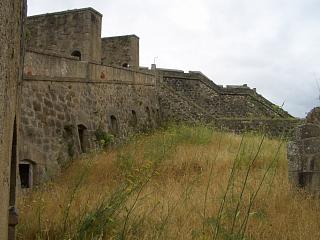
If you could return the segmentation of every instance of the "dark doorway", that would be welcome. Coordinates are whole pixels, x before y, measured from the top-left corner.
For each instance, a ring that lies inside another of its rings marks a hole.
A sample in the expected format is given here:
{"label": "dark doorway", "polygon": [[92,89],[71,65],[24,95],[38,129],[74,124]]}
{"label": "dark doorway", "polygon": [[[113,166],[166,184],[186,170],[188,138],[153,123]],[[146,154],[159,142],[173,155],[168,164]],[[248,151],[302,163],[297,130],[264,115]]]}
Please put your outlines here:
{"label": "dark doorway", "polygon": [[147,124],[150,125],[151,125],[151,115],[149,107],[147,106],[145,110],[147,115]]}
{"label": "dark doorway", "polygon": [[31,186],[31,166],[30,164],[22,163],[23,164],[19,164],[19,172],[21,184],[21,188],[30,188]]}
{"label": "dark doorway", "polygon": [[298,186],[302,188],[304,188],[312,182],[312,172],[299,172],[298,175]]}
{"label": "dark doorway", "polygon": [[133,109],[132,112],[132,116],[131,123],[132,127],[136,127],[137,125],[138,120],[137,119],[137,115],[135,111]]}
{"label": "dark doorway", "polygon": [[23,160],[19,162],[19,174],[20,178],[21,188],[30,188],[33,186],[34,178],[34,174],[35,164],[33,161],[29,160]]}
{"label": "dark doorway", "polygon": [[119,133],[118,124],[117,118],[113,115],[110,116],[111,126],[111,132],[114,136],[118,136]]}
{"label": "dark doorway", "polygon": [[83,154],[84,153],[87,151],[87,140],[88,142],[87,135],[87,129],[84,125],[80,124],[79,126],[78,124],[78,131],[80,146],[80,150]]}
{"label": "dark doorway", "polygon": [[77,50],[73,51],[71,54],[71,56],[79,58],[77,59],[81,61],[81,52]]}

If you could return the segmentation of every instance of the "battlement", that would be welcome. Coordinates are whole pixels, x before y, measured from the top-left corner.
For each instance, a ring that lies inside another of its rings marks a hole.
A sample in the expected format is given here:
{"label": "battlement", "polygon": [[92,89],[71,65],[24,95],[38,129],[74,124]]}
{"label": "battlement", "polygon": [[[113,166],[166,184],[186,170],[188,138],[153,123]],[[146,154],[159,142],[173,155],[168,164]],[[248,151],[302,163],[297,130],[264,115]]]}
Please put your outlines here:
{"label": "battlement", "polygon": [[85,8],[75,9],[68,10],[57,12],[41,14],[29,16],[28,17],[29,20],[35,18],[51,16],[67,15],[77,13],[87,12],[91,12],[102,17],[103,15],[99,12],[93,8],[89,7]]}
{"label": "battlement", "polygon": [[153,73],[130,68],[105,66],[84,61],[78,61],[75,57],[65,56],[34,50],[27,51],[25,56],[24,77],[25,80],[53,81],[66,82],[79,82],[102,83],[118,82],[119,83],[134,84],[155,85],[155,77]]}

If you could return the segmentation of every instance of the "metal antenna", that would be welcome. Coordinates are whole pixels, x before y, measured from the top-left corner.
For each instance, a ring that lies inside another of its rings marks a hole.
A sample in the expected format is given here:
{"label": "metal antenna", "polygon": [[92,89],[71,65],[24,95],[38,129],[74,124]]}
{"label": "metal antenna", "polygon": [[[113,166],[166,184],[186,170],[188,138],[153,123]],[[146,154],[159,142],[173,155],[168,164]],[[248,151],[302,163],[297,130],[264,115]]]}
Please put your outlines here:
{"label": "metal antenna", "polygon": [[156,59],[158,59],[158,57],[154,57],[154,64],[156,64]]}

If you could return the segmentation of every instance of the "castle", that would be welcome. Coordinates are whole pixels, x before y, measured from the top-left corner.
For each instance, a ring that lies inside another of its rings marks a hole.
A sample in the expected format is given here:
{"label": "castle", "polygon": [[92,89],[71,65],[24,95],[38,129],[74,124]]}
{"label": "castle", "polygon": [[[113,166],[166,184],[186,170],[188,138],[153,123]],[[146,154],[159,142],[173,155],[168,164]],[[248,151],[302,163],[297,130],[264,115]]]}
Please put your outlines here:
{"label": "castle", "polygon": [[[4,131],[0,133],[0,138],[6,140],[0,147],[2,156],[7,156],[0,163],[0,170],[4,172],[0,191],[6,194],[0,196],[0,231],[6,235],[8,223],[7,212],[8,206],[14,206],[16,178],[21,188],[28,188],[55,175],[73,157],[91,150],[99,146],[99,133],[111,134],[117,138],[123,138],[135,132],[154,128],[168,121],[203,122],[217,127],[234,131],[267,131],[270,135],[277,136],[291,131],[297,124],[297,120],[246,85],[225,87],[217,85],[200,72],[196,71],[185,72],[171,69],[160,69],[153,65],[150,69],[139,65],[139,38],[134,35],[101,38],[102,14],[91,8],[87,8],[27,17],[24,38],[20,35],[0,38],[1,43],[6,44],[9,38],[15,39],[13,49],[20,49],[25,42],[24,64],[19,64],[20,51],[14,51],[15,62],[11,62],[6,69],[11,82],[15,84],[13,88],[9,88],[1,75],[1,101],[0,108],[4,114],[0,118]],[[9,28],[9,24],[15,27],[16,32],[22,32],[23,0],[2,0],[0,4],[1,9],[11,8],[14,12],[1,11],[0,20],[13,19],[5,26]],[[10,53],[1,53],[0,61],[6,63]],[[18,85],[19,73],[18,68],[23,65],[22,81]],[[2,149],[9,149],[8,138],[13,144],[12,153]],[[17,107],[21,112],[16,114],[15,102],[22,103]],[[8,96],[13,99],[7,99],[3,96],[12,89]],[[20,143],[15,150],[16,140]],[[16,115],[20,122],[14,121]],[[19,97],[15,98],[17,89]],[[7,106],[7,101],[13,105]],[[13,126],[19,126],[15,131]]]}
{"label": "castle", "polygon": [[27,188],[54,175],[71,158],[96,147],[98,143],[97,131],[109,133],[119,138],[125,137],[134,132],[157,127],[161,123],[171,120],[193,122],[198,121],[233,130],[256,130],[264,128],[273,135],[290,130],[296,122],[288,113],[279,108],[245,85],[221,87],[213,82],[200,72],[191,71],[187,73],[178,70],[160,69],[153,65],[150,69],[139,66],[139,38],[135,35],[101,38],[102,15],[91,7],[28,17],[26,28],[26,48],[21,99],[21,123],[20,127],[21,143],[19,154],[19,167],[21,186]]}

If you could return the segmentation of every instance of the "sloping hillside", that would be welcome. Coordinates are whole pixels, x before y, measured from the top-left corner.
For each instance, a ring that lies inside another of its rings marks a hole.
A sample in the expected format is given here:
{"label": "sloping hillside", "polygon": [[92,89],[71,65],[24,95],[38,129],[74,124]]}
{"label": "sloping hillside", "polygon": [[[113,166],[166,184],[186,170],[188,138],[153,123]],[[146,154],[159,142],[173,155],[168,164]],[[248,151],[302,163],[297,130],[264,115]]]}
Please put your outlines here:
{"label": "sloping hillside", "polygon": [[247,134],[242,136],[220,132],[201,126],[190,127],[186,126],[172,126],[164,130],[160,130],[148,135],[134,137],[121,146],[110,147],[103,152],[91,153],[73,162],[63,173],[52,181],[22,196],[19,205],[21,219],[19,227],[18,239],[320,239],[319,202],[301,193],[290,190],[287,178],[286,145],[284,141],[267,139],[260,135]]}

